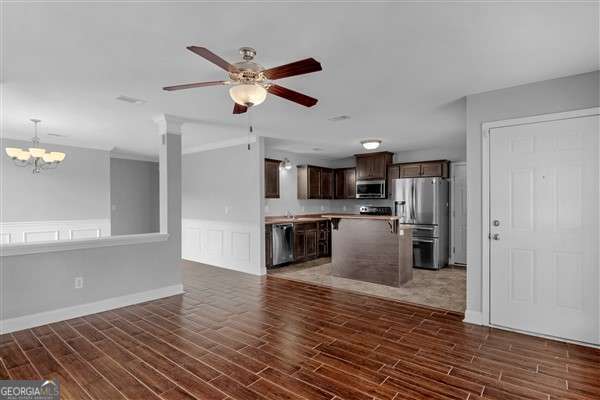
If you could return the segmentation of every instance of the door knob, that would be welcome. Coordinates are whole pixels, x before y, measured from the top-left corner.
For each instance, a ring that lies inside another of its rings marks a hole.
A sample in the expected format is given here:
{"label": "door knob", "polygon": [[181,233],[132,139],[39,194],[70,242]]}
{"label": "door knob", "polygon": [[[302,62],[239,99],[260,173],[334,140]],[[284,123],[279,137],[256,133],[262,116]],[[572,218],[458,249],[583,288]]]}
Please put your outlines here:
{"label": "door knob", "polygon": [[500,235],[497,233],[496,233],[492,235],[492,239],[498,241],[496,240],[500,240]]}
{"label": "door knob", "polygon": [[500,221],[498,220],[494,220],[493,222],[493,226],[500,226]]}

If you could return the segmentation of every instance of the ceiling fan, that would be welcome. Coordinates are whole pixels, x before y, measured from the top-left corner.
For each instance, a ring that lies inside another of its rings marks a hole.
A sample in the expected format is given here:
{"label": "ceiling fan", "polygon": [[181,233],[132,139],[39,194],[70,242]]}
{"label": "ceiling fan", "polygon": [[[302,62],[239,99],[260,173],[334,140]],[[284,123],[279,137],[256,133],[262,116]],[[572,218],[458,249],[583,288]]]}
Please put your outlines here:
{"label": "ceiling fan", "polygon": [[240,53],[243,61],[231,64],[204,47],[188,46],[187,49],[213,63],[229,73],[229,80],[201,82],[164,87],[163,90],[170,91],[202,87],[222,85],[231,85],[229,92],[234,102],[233,114],[245,113],[249,107],[261,104],[266,98],[268,92],[272,94],[308,107],[314,106],[318,101],[314,98],[273,83],[268,81],[310,73],[322,70],[321,64],[313,58],[309,58],[272,68],[266,69],[253,61],[257,51],[249,47],[240,47]]}

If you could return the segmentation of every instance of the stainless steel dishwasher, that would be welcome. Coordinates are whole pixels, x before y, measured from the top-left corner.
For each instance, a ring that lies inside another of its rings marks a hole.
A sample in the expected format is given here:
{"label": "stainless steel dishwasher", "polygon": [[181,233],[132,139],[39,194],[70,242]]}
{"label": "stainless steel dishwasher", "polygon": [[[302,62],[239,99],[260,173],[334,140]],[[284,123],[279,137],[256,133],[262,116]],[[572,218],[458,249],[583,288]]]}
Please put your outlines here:
{"label": "stainless steel dishwasher", "polygon": [[292,223],[286,223],[282,224],[273,224],[272,240],[273,250],[273,266],[279,265],[293,261],[293,240],[294,232]]}

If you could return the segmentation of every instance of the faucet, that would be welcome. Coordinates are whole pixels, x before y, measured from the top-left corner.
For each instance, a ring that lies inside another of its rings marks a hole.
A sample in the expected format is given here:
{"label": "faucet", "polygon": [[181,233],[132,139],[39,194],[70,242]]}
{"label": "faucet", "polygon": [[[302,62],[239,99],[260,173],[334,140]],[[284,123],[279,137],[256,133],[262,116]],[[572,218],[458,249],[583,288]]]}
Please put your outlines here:
{"label": "faucet", "polygon": [[295,218],[293,214],[292,214],[290,210],[287,210],[286,215],[287,218],[289,219],[293,219]]}

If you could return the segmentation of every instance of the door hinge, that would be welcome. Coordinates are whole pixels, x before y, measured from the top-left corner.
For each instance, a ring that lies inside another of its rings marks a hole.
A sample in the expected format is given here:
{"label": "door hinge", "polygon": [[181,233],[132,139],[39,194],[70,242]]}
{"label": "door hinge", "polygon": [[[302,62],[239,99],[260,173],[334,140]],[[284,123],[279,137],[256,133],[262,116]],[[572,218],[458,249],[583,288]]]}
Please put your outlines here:
{"label": "door hinge", "polygon": [[452,251],[454,255],[455,253],[455,247],[453,245]]}

